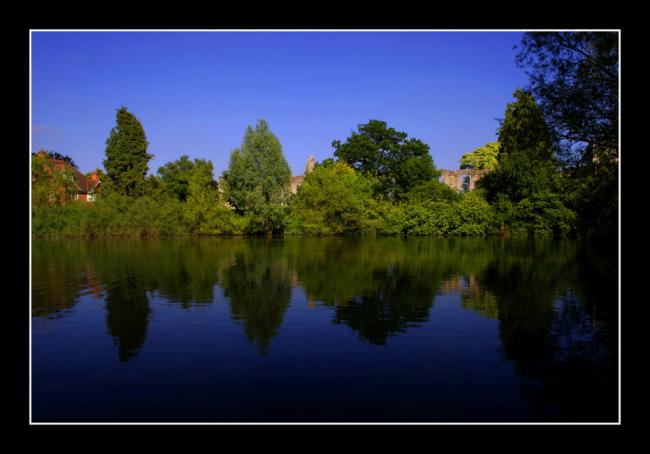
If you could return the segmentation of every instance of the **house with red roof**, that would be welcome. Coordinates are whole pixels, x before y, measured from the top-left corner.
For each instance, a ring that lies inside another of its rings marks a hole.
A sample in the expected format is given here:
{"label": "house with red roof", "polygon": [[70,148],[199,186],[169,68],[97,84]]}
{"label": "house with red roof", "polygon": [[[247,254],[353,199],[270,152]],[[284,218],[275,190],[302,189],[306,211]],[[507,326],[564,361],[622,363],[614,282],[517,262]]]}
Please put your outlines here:
{"label": "house with red roof", "polygon": [[[50,163],[53,168],[62,171],[67,169],[72,172],[77,191],[72,198],[75,200],[80,200],[88,202],[94,202],[96,198],[96,192],[101,184],[99,177],[96,171],[93,171],[90,176],[86,176],[77,169],[62,159],[50,158]],[[41,149],[38,154],[39,156],[46,157],[46,152]]]}

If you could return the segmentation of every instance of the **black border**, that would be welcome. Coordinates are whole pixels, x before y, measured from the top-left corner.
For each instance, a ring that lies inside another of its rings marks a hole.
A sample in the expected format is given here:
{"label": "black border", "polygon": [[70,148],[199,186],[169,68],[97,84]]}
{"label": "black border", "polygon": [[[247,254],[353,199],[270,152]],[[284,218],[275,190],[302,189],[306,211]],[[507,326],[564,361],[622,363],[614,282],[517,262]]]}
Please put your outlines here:
{"label": "black border", "polygon": [[[450,25],[448,13],[437,14],[432,11],[419,13],[416,9],[390,13],[393,8],[377,5],[373,7],[387,13],[379,19],[367,15],[364,19],[348,19],[347,10],[339,9],[335,11],[337,25],[333,26],[316,8],[305,20],[292,20],[249,19],[245,13],[236,16],[242,19],[238,25],[196,14],[191,21],[151,20],[130,21],[126,20],[97,19],[98,14],[83,20],[55,19],[45,16],[29,19],[12,28],[9,40],[10,64],[14,68],[4,74],[9,76],[9,92],[18,99],[10,104],[10,128],[12,136],[11,158],[12,178],[18,180],[5,187],[18,188],[9,199],[13,205],[7,212],[12,218],[5,221],[12,229],[4,240],[11,246],[23,243],[12,239],[24,239],[26,248],[18,247],[15,254],[7,254],[12,264],[15,256],[19,257],[19,264],[13,265],[8,283],[12,290],[10,299],[6,300],[13,312],[9,318],[12,352],[11,377],[13,381],[7,391],[10,395],[11,409],[6,412],[10,417],[10,425],[33,431],[67,431],[73,427],[55,426],[29,426],[29,310],[22,304],[29,301],[29,226],[29,191],[26,175],[30,157],[26,151],[29,145],[29,29],[122,29],[126,28],[179,29],[191,28],[266,29],[278,28],[373,29],[501,29],[586,28],[621,29],[623,75],[621,86],[621,120],[626,112],[633,112],[634,90],[631,79],[647,74],[636,63],[636,55],[643,55],[642,49],[633,49],[641,42],[631,27],[623,27],[616,14],[602,20],[585,20],[577,6],[574,13],[566,4],[561,11],[553,7],[548,15],[512,10],[515,14],[520,13],[519,19],[495,17],[499,12],[486,7],[484,12],[478,11],[475,17],[455,16],[462,24]],[[637,420],[628,407],[627,402],[622,402],[622,426],[616,426],[477,426],[413,426],[427,431],[431,429],[457,437],[459,429],[472,431],[477,437],[473,439],[457,438],[458,448],[472,441],[481,446],[502,436],[505,429],[515,429],[522,438],[538,447],[545,445],[567,446],[556,439],[540,438],[537,429],[548,428],[574,440],[577,446],[584,448],[590,445],[606,448],[603,435],[622,435],[627,427],[636,426]],[[626,195],[623,206],[634,203],[627,198],[635,192],[631,187],[634,176],[622,177],[638,170],[632,136],[622,139],[621,196]],[[273,429],[280,434],[286,426],[203,426],[211,431],[230,432],[237,428]],[[621,330],[624,346],[633,341],[626,333],[631,329],[622,309]],[[343,430],[354,430],[358,441],[365,445],[367,434],[365,427],[349,426]],[[93,433],[104,432],[105,426],[82,426],[84,432]],[[324,447],[337,439],[313,439],[310,443]],[[625,245],[623,232],[628,227],[621,211],[621,248]],[[632,135],[633,124],[629,119],[620,130]],[[622,373],[621,380],[628,384],[632,369],[624,369],[630,373]],[[379,437],[380,443],[388,448],[392,441]],[[189,426],[154,426],[167,432],[167,427],[181,427],[186,430]],[[396,426],[373,426],[380,431],[392,429]],[[432,447],[438,444],[428,437],[424,442]],[[622,290],[624,265],[621,260],[621,294]],[[408,449],[410,444],[394,440],[403,448]],[[102,437],[100,443],[120,442]],[[300,429],[317,429],[313,426],[301,426]],[[151,426],[127,426],[144,428],[147,432]],[[222,19],[231,13],[218,14]],[[342,427],[326,426],[328,430]],[[352,446],[346,442],[339,446]],[[14,431],[14,436],[24,432]],[[628,357],[621,354],[621,361]]]}

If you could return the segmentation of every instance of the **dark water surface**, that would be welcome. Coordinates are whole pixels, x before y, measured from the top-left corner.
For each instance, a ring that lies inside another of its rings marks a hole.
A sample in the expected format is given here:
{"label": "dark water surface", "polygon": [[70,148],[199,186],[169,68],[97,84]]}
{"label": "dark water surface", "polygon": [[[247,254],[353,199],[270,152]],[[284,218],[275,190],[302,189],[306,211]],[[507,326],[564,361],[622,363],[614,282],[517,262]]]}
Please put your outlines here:
{"label": "dark water surface", "polygon": [[180,421],[185,422],[346,421],[427,422],[618,421],[618,266],[598,249],[574,241],[455,239],[262,239],[212,238],[176,240],[34,240],[32,246],[32,417],[34,422]]}

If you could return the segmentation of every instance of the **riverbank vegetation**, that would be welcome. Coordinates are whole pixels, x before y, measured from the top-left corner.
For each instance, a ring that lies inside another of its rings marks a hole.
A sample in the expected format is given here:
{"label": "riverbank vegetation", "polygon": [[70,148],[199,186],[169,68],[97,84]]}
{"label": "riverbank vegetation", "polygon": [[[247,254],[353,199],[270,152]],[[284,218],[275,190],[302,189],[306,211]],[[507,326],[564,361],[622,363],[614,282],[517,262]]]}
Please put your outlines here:
{"label": "riverbank vegetation", "polygon": [[618,44],[617,33],[525,33],[517,62],[530,74],[530,87],[516,90],[496,133],[498,139],[461,156],[460,168],[489,170],[474,190],[461,193],[442,183],[428,144],[375,119],[361,125],[346,139],[332,141],[333,155],[306,173],[295,194],[290,191],[291,172],[282,152],[281,142],[263,119],[246,129],[241,147],[231,152],[229,166],[217,181],[212,162],[183,155],[149,175],[146,129],[124,106],[117,111],[116,124],[107,138],[103,172],[99,172],[101,183],[94,203],[70,200],[73,189],[69,172],[52,169],[44,156],[32,156],[32,234],[37,237],[64,236],[86,237],[190,235],[339,235],[344,234],[470,236],[504,235],[515,236],[613,236],[617,235],[618,191]]}

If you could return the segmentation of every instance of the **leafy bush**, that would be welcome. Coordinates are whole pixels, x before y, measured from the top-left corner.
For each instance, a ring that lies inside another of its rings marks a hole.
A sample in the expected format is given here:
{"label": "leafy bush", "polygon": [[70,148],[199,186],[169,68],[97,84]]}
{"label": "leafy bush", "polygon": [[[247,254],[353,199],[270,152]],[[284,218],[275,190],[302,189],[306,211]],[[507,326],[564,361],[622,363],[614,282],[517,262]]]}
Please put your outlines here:
{"label": "leafy bush", "polygon": [[314,170],[306,175],[305,180],[299,188],[297,193],[290,201],[290,214],[287,227],[289,233],[332,235],[364,231],[367,227],[367,208],[372,202],[372,193],[374,181],[369,177],[359,175],[348,165],[342,162],[337,162],[332,165],[316,166]]}
{"label": "leafy bush", "polygon": [[458,212],[454,210],[452,205],[444,202],[428,202],[430,203],[416,204],[407,206],[405,215],[405,219],[402,230],[405,234],[412,235],[429,235],[446,236],[454,233],[460,222],[460,216]]}
{"label": "leafy bush", "polygon": [[521,229],[525,229],[529,235],[542,236],[565,236],[571,232],[574,227],[576,216],[573,211],[565,207],[558,195],[550,192],[540,192],[534,194],[530,197],[522,200],[515,206],[514,221],[515,226]]}
{"label": "leafy bush", "polygon": [[455,204],[460,216],[460,221],[454,233],[459,235],[478,236],[484,236],[494,231],[496,216],[494,210],[480,194],[478,191],[472,191],[463,194],[459,202]]}

